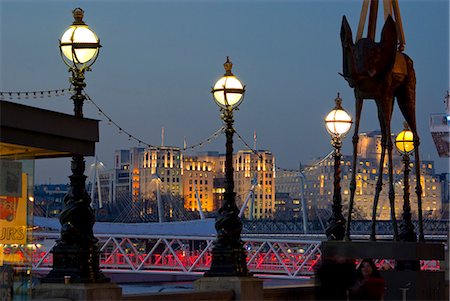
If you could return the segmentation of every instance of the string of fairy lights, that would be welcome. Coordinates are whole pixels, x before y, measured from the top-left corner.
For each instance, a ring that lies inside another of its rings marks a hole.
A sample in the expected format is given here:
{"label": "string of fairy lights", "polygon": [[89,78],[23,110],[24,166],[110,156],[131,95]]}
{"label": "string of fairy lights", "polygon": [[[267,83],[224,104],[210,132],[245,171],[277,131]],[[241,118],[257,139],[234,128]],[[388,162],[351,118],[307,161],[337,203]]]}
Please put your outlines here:
{"label": "string of fairy lights", "polygon": [[[45,99],[62,96],[73,91],[71,87],[63,89],[31,91],[0,91],[0,100],[10,100],[33,99]],[[125,129],[121,126],[108,115],[105,112],[84,90],[84,94],[88,102],[90,102],[107,121],[108,125],[116,127],[119,134],[125,134],[128,138],[129,141],[135,141],[140,146],[156,149],[160,149],[163,147],[150,144],[137,137],[129,131]],[[187,146],[185,145],[180,149],[183,151],[191,150],[202,147],[206,144],[210,143],[224,131],[225,127],[222,126],[205,139],[195,144]]]}
{"label": "string of fairy lights", "polygon": [[71,92],[71,88],[68,88],[64,89],[50,90],[28,91],[4,91],[0,92],[0,99],[3,100],[7,100],[34,99],[39,99],[63,96],[67,93]]}
{"label": "string of fairy lights", "polygon": [[[69,88],[49,90],[27,91],[0,91],[0,100],[42,99],[45,99],[62,96],[73,91],[71,86]],[[165,147],[153,145],[136,136],[116,122],[84,91],[84,94],[88,102],[92,104],[98,111],[99,115],[102,115],[106,120],[109,126],[113,126],[117,129],[118,133],[127,136],[129,141],[135,141],[140,146],[156,149],[161,149]],[[198,143],[188,146],[184,145],[180,150],[187,151],[202,147],[206,144],[210,143],[225,131],[225,125],[223,125],[209,136]],[[319,164],[324,161],[329,159],[333,152],[331,152],[312,166],[307,166],[302,169],[289,169],[275,166],[276,170],[288,172],[303,172]],[[239,133],[235,129],[235,132],[238,138],[245,146],[249,150],[263,160],[262,154],[261,154],[250,146]],[[270,168],[273,169],[275,163],[270,163]]]}
{"label": "string of fairy lights", "polygon": [[[107,125],[113,126],[117,129],[119,134],[124,134],[128,136],[128,140],[137,142],[141,146],[145,146],[149,148],[157,149],[161,149],[165,147],[150,144],[137,137],[129,131],[125,129],[121,126],[102,110],[98,104],[94,102],[90,96],[86,93],[84,93],[88,101],[97,109],[99,114],[104,116],[109,124]],[[197,148],[202,147],[206,144],[211,142],[216,138],[224,131],[225,127],[223,126],[217,130],[205,139],[198,143],[188,146],[184,146],[180,149],[183,151],[192,150]]]}
{"label": "string of fairy lights", "polygon": [[[296,169],[290,169],[284,168],[277,166],[275,166],[276,170],[282,171],[286,172],[301,173],[308,171],[312,169],[316,166],[319,165],[333,156],[334,151],[332,151],[329,153],[324,157],[310,166],[304,166],[302,170],[302,168]],[[256,149],[252,148],[236,130],[234,130],[234,132],[237,136],[240,141],[244,144],[246,148],[259,157],[260,160],[263,160],[262,154],[259,153]],[[270,165],[270,169],[273,169],[274,165],[273,161],[272,163],[266,163]]]}

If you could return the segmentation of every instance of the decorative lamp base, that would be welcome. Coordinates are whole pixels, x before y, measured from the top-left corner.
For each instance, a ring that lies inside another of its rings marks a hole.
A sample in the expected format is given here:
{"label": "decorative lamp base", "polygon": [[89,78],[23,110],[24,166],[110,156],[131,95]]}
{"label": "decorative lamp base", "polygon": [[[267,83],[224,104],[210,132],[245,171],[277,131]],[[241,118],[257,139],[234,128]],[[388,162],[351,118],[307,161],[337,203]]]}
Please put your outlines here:
{"label": "decorative lamp base", "polygon": [[51,252],[53,255],[53,268],[46,277],[40,281],[44,283],[62,283],[66,282],[73,283],[103,283],[110,282],[110,279],[103,275],[99,268],[99,257],[100,253],[97,246],[94,245],[83,248],[76,246],[68,245],[63,243],[59,243],[53,248]]}
{"label": "decorative lamp base", "polygon": [[227,247],[215,245],[212,251],[212,261],[211,266],[209,271],[205,272],[204,276],[207,277],[237,276],[251,276],[248,270],[246,263],[246,255],[241,242],[241,244],[236,247]]}

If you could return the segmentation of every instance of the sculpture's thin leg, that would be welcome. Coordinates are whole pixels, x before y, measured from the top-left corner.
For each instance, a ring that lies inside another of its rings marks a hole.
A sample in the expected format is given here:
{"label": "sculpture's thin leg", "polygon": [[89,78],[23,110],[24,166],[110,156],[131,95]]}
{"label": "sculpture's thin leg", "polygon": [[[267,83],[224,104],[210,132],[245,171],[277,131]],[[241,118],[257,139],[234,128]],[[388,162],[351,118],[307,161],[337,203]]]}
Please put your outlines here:
{"label": "sculpture's thin leg", "polygon": [[347,220],[346,229],[344,240],[350,241],[350,235],[351,217],[353,209],[354,203],[354,199],[356,187],[356,176],[357,154],[357,149],[359,138],[358,134],[359,130],[360,118],[363,105],[363,98],[356,98],[356,110],[354,134],[352,139],[353,145],[352,174],[350,184],[350,195]]}
{"label": "sculpture's thin leg", "polygon": [[421,165],[419,151],[420,139],[417,132],[416,128],[415,115],[409,114],[405,114],[405,118],[412,132],[413,132],[414,140],[415,169],[416,179],[416,186],[415,188],[417,196],[418,212],[418,228],[419,236],[418,238],[421,243],[425,241],[423,229],[423,225],[422,202],[422,196],[421,173]]}
{"label": "sculpture's thin leg", "polygon": [[403,115],[409,126],[414,136],[415,158],[416,189],[418,208],[418,215],[419,241],[424,242],[422,209],[422,197],[421,174],[420,169],[421,167],[419,151],[420,139],[417,132],[415,112],[415,105],[416,95],[415,91],[416,83],[416,79],[412,60],[406,57],[406,59],[408,70],[406,79],[404,84],[398,91],[398,103]]}
{"label": "sculpture's thin leg", "polygon": [[382,189],[383,181],[383,167],[385,158],[386,148],[386,129],[384,115],[380,105],[377,102],[378,115],[381,131],[382,136],[381,141],[381,146],[382,146],[379,165],[378,170],[378,175],[375,192],[374,197],[372,215],[371,232],[369,240],[374,242],[376,239],[376,218],[378,202],[380,193]]}
{"label": "sculpture's thin leg", "polygon": [[386,142],[388,154],[388,163],[389,185],[389,195],[390,211],[393,230],[393,240],[398,240],[398,231],[396,218],[395,213],[395,198],[394,181],[393,172],[392,159],[392,155],[393,145],[391,135],[391,125],[390,127],[392,112],[391,108],[390,112],[386,112],[386,125],[385,123],[386,129]]}
{"label": "sculpture's thin leg", "polygon": [[422,196],[421,173],[421,168],[420,170],[421,165],[420,161],[419,150],[420,140],[417,134],[413,132],[415,137],[414,141],[415,151],[415,162],[416,184],[416,189],[418,208],[418,221],[419,235],[419,239],[420,243],[425,241],[424,234],[423,226],[422,205]]}

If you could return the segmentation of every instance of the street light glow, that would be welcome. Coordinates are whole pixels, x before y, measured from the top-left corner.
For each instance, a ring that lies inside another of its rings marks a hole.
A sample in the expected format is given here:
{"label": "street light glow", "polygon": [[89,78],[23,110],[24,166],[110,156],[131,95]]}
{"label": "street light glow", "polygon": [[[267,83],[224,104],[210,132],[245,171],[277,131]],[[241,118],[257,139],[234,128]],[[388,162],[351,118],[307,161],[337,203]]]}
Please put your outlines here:
{"label": "street light glow", "polygon": [[97,55],[98,49],[98,45],[99,41],[96,35],[93,31],[89,29],[87,25],[72,25],[66,30],[61,39],[61,50],[66,58],[73,62],[83,64],[89,61]]}
{"label": "street light glow", "polygon": [[69,67],[81,70],[89,70],[88,68],[94,63],[98,55],[99,50],[101,46],[98,38],[94,31],[91,30],[83,20],[84,12],[81,8],[75,8],[73,12],[74,21],[70,27],[65,31],[60,40],[60,49],[63,60]]}
{"label": "street light glow", "polygon": [[213,95],[216,101],[218,102],[219,106],[224,107],[228,106],[235,107],[242,98],[244,89],[242,83],[234,76],[224,76],[218,80],[214,86],[213,91]]}
{"label": "street light glow", "polygon": [[395,142],[395,145],[398,151],[402,154],[408,154],[414,150],[414,136],[412,132],[407,125],[406,123],[405,125],[405,129],[397,135]]}
{"label": "street light glow", "polygon": [[350,129],[352,124],[352,119],[350,115],[342,108],[341,104],[342,100],[339,96],[335,99],[336,107],[325,117],[326,128],[330,135],[335,136],[342,137],[346,135]]}
{"label": "street light glow", "polygon": [[224,76],[217,81],[212,90],[213,96],[215,101],[221,108],[226,109],[234,109],[238,107],[243,100],[243,96],[245,92],[245,87],[237,78],[231,71],[233,65],[227,56],[227,60],[224,64],[225,72]]}

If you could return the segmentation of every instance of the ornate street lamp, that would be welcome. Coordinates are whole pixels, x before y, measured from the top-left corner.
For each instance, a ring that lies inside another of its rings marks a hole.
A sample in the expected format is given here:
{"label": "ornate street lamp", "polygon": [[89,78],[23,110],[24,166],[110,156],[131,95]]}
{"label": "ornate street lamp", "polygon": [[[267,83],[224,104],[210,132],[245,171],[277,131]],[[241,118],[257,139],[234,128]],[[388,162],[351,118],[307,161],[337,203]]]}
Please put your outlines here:
{"label": "ornate street lamp", "polygon": [[225,170],[226,178],[225,183],[224,202],[222,207],[218,210],[218,214],[216,218],[215,226],[217,233],[217,239],[214,244],[212,252],[212,261],[210,270],[205,273],[205,277],[228,276],[250,276],[246,262],[246,253],[243,247],[243,243],[241,239],[242,223],[238,216],[239,210],[236,205],[234,188],[233,171],[233,136],[234,132],[233,123],[233,112],[240,104],[243,100],[245,91],[245,86],[231,73],[232,64],[227,56],[227,61],[224,63],[225,75],[216,82],[211,92],[217,105],[221,108],[221,117],[226,125],[226,153]]}
{"label": "ornate street lamp", "polygon": [[[79,283],[93,283],[110,281],[101,272],[99,268],[99,250],[97,244],[98,240],[93,236],[93,226],[95,222],[95,214],[90,205],[91,199],[85,188],[85,163],[83,155],[74,155],[71,164],[70,188],[68,193],[64,198],[64,208],[60,214],[61,236],[52,250],[53,258],[53,268],[44,280],[46,282],[64,282],[64,278],[70,278],[70,282]],[[82,92],[86,85],[84,81],[84,72],[88,71],[97,58],[101,46],[98,37],[83,21],[84,10],[76,7],[73,11],[74,22],[65,32],[60,41],[60,49],[62,58],[72,75],[70,79],[73,89],[72,99],[74,103],[74,117],[83,118],[83,103],[86,98]]]}
{"label": "ornate street lamp", "polygon": [[417,239],[411,219],[410,193],[409,192],[410,154],[414,149],[414,138],[413,134],[410,130],[407,123],[405,121],[404,126],[404,130],[398,134],[395,141],[395,145],[397,149],[402,156],[404,165],[404,177],[403,214],[402,212],[403,219],[400,227],[399,240],[406,241],[417,241]]}
{"label": "ornate street lamp", "polygon": [[333,155],[334,159],[334,189],[333,196],[332,215],[328,221],[328,225],[325,231],[327,236],[328,240],[341,240],[344,238],[345,230],[345,220],[342,214],[342,203],[340,181],[340,168],[341,154],[340,150],[342,145],[342,140],[351,128],[352,123],[352,119],[346,111],[341,107],[342,100],[338,94],[335,100],[336,107],[325,117],[326,129],[332,138],[331,143],[335,150]]}

